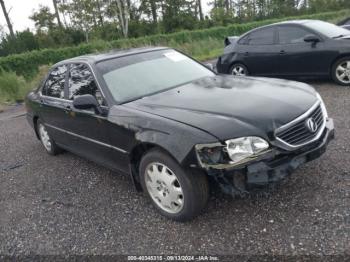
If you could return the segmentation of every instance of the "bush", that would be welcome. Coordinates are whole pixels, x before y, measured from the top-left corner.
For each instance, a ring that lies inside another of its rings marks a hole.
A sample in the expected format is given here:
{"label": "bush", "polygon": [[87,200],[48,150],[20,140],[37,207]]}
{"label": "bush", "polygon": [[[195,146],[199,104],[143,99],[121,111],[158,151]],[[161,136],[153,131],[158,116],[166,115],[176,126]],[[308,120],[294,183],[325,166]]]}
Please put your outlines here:
{"label": "bush", "polygon": [[21,96],[21,88],[26,84],[24,79],[22,78],[24,77],[19,77],[13,72],[9,72],[1,71],[0,74],[0,98],[2,102],[10,102],[18,100]]}
{"label": "bush", "polygon": [[[82,44],[74,47],[70,47],[54,49],[46,49],[33,51],[0,58],[0,67],[7,71],[13,71],[20,75],[22,75],[28,79],[34,76],[38,71],[39,66],[43,65],[52,64],[65,59],[90,53],[102,51],[110,49],[116,49],[146,46],[169,46],[176,47],[193,42],[213,39],[222,41],[226,36],[233,35],[240,35],[254,28],[281,21],[296,19],[311,19],[330,20],[345,16],[350,14],[350,9],[340,11],[323,13],[317,14],[266,20],[256,22],[252,22],[244,24],[234,24],[224,27],[215,27],[207,29],[190,31],[183,31],[170,34],[160,34],[137,38],[133,38],[110,41],[100,41],[87,44]],[[195,55],[196,48],[184,48],[189,51],[189,55]],[[202,57],[205,54],[197,54]]]}
{"label": "bush", "polygon": [[23,101],[26,94],[30,91],[37,88],[42,80],[46,75],[49,69],[49,66],[42,66],[39,68],[39,72],[31,81],[27,81],[22,77],[17,75],[13,72],[8,72],[1,70],[0,73],[0,104],[5,102],[6,103],[19,102]]}

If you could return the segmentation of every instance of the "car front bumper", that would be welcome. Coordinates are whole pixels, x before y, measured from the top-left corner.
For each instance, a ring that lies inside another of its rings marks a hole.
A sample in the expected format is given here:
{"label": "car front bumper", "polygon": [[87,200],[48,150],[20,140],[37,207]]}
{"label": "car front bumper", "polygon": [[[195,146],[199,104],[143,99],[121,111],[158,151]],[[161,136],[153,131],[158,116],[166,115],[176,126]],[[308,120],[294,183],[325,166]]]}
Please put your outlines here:
{"label": "car front bumper", "polygon": [[224,192],[233,195],[240,194],[248,192],[250,188],[265,186],[272,183],[276,183],[281,181],[288,176],[301,165],[318,158],[325,152],[329,143],[335,136],[333,120],[329,118],[326,123],[326,127],[320,139],[295,151],[286,151],[275,148],[257,159],[242,166],[232,167],[220,170],[209,170],[207,173],[217,181]]}

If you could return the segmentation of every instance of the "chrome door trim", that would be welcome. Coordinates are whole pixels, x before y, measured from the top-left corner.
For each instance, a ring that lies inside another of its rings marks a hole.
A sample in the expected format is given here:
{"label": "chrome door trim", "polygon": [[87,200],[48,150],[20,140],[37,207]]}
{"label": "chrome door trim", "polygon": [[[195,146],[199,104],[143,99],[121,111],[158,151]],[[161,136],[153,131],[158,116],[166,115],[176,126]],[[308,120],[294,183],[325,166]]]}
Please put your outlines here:
{"label": "chrome door trim", "polygon": [[105,143],[100,141],[96,140],[80,135],[77,134],[60,128],[54,126],[49,124],[44,124],[47,126],[54,129],[70,135],[77,137],[90,142],[113,149],[122,153],[127,154],[128,152],[122,149]]}

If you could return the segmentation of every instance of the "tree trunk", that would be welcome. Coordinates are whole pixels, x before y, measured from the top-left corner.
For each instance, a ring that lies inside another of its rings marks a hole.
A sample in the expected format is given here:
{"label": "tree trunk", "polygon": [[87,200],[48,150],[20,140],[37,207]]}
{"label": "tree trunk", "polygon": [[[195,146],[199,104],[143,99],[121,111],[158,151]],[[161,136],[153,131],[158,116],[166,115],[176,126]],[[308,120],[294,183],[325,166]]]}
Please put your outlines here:
{"label": "tree trunk", "polygon": [[151,9],[152,17],[154,23],[157,23],[158,19],[157,12],[157,6],[155,0],[150,0]]}
{"label": "tree trunk", "polygon": [[201,0],[197,0],[198,7],[200,20],[201,21],[205,20],[204,19],[202,7]]}
{"label": "tree trunk", "polygon": [[224,2],[225,6],[226,14],[228,14],[230,12],[229,8],[230,10],[229,1],[230,0],[225,0],[225,4]]}
{"label": "tree trunk", "polygon": [[96,0],[96,4],[97,8],[99,21],[101,26],[104,26],[104,22],[102,13],[101,8],[100,0]]}
{"label": "tree trunk", "polygon": [[5,6],[4,0],[0,0],[0,3],[5,17],[8,27],[11,37],[15,37],[14,30],[13,32],[13,27],[10,20],[8,13]]}
{"label": "tree trunk", "polygon": [[129,13],[127,3],[123,2],[124,3],[120,2],[123,0],[116,0],[118,8],[118,13],[120,24],[120,25],[122,28],[122,32],[125,38],[129,37],[128,36],[129,17]]}
{"label": "tree trunk", "polygon": [[60,18],[58,9],[57,4],[57,0],[53,0],[54,10],[55,8],[55,14],[59,27],[62,28],[62,24]]}

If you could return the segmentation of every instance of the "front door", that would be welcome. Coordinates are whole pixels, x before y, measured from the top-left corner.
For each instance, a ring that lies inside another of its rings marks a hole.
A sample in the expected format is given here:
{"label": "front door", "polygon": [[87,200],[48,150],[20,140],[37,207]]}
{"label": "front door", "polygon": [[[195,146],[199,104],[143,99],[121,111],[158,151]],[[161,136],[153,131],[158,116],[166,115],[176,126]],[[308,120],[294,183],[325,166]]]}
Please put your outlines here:
{"label": "front door", "polygon": [[278,68],[278,75],[294,76],[323,75],[329,73],[329,65],[331,64],[331,60],[334,55],[331,51],[328,51],[323,40],[317,43],[308,43],[304,41],[305,36],[312,34],[314,33],[299,26],[281,25],[278,30],[278,36],[280,47],[280,65]]}
{"label": "front door", "polygon": [[[97,85],[97,83],[88,65],[83,63],[70,65],[68,87],[68,99],[70,102],[70,107],[65,124],[65,129],[72,138],[72,143],[70,147],[72,151],[102,164],[111,168],[125,171],[122,164],[125,162],[126,156],[125,152],[116,147],[111,146],[110,141],[110,132],[113,127],[111,123],[107,120],[108,110],[105,100],[101,91]],[[73,107],[73,101],[75,96],[83,95],[85,94],[90,94],[94,96],[103,108],[105,113],[101,115],[92,110],[79,110]]]}

